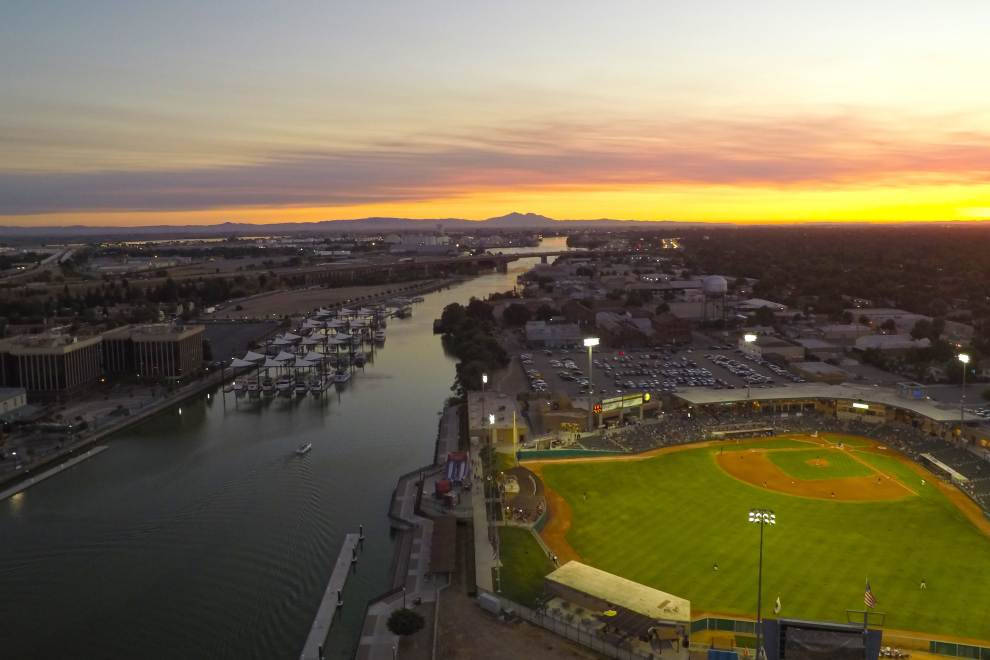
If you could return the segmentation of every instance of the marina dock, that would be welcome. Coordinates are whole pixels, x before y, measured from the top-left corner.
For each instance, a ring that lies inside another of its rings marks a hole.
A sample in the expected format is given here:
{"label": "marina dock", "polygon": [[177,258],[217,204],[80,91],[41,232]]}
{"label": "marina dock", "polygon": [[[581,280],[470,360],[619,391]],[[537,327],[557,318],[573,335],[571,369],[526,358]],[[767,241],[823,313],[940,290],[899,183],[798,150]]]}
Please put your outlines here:
{"label": "marina dock", "polygon": [[357,533],[348,533],[345,538],[303,650],[300,656],[300,660],[322,660],[321,651],[331,628],[339,604],[338,596],[342,591],[351,569],[352,564],[356,559],[361,536]]}

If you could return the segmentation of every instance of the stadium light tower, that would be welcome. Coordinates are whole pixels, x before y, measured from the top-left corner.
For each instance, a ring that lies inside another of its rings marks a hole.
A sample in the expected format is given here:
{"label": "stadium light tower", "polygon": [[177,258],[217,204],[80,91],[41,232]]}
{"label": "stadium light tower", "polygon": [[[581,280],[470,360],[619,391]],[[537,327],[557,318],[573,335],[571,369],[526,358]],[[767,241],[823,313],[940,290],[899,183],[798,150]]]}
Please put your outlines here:
{"label": "stadium light tower", "polygon": [[960,353],[957,357],[962,365],[961,401],[960,402],[960,436],[962,436],[964,420],[965,393],[966,381],[966,374],[970,360],[970,356],[965,353]]}
{"label": "stadium light tower", "polygon": [[760,530],[758,581],[757,612],[756,639],[756,656],[758,660],[766,656],[762,651],[762,574],[763,552],[763,543],[764,529],[765,525],[775,525],[776,521],[776,517],[773,511],[764,509],[753,509],[749,511],[748,520],[751,523],[759,524]]}
{"label": "stadium light tower", "polygon": [[589,383],[587,423],[587,431],[591,431],[592,425],[592,406],[594,390],[593,383],[593,376],[592,353],[593,347],[599,345],[600,341],[598,337],[586,337],[583,341],[584,346],[588,348],[588,375]]}
{"label": "stadium light tower", "polygon": [[[748,333],[743,336],[745,343],[750,344],[754,343],[757,339],[757,335],[752,333]],[[751,398],[751,382],[747,376],[747,399]]]}

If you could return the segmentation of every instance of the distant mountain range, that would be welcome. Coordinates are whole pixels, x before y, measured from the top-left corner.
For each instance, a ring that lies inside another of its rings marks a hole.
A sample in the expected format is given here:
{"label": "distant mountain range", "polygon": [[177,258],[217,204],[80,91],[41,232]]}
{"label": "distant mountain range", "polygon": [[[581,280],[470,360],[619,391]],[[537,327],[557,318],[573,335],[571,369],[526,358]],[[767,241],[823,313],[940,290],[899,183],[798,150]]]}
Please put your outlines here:
{"label": "distant mountain range", "polygon": [[[608,219],[563,220],[532,213],[512,213],[477,221],[455,218],[419,219],[388,217],[256,224],[252,223],[226,222],[210,225],[164,225],[123,227],[78,225],[41,227],[22,226],[0,226],[0,239],[31,238],[65,239],[70,238],[161,238],[243,236],[270,234],[308,233],[317,234],[352,232],[377,233],[404,231],[433,231],[440,227],[446,230],[478,232],[497,230],[526,231],[586,229],[641,229],[707,227],[750,227],[765,226],[758,223],[742,225],[728,222],[688,222],[667,220],[643,221]],[[866,224],[851,222],[812,222],[805,226],[843,227]],[[976,221],[935,223],[930,224],[961,225],[985,224]]]}
{"label": "distant mountain range", "polygon": [[[355,232],[431,231],[441,227],[446,230],[468,231],[491,230],[530,230],[622,227],[626,228],[639,226],[644,229],[657,226],[655,222],[606,219],[582,220],[558,220],[537,214],[513,212],[505,215],[478,221],[455,218],[419,219],[388,217],[260,224],[227,222],[211,225],[165,225],[122,227],[77,225],[40,227],[22,226],[0,226],[0,237],[75,237],[79,238],[113,236],[141,237],[158,236],[208,236],[255,235],[259,233],[310,233]],[[696,226],[709,223],[688,223],[663,221],[665,226]]]}

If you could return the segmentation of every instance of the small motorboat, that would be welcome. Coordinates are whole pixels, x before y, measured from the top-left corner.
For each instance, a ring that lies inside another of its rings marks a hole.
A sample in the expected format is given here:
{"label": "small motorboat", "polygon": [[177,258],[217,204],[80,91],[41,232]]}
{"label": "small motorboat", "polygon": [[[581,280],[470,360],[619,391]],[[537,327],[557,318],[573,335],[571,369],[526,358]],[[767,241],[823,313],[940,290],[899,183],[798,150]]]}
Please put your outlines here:
{"label": "small motorboat", "polygon": [[298,455],[303,455],[309,452],[312,448],[312,443],[306,443],[301,445],[296,449],[295,453]]}

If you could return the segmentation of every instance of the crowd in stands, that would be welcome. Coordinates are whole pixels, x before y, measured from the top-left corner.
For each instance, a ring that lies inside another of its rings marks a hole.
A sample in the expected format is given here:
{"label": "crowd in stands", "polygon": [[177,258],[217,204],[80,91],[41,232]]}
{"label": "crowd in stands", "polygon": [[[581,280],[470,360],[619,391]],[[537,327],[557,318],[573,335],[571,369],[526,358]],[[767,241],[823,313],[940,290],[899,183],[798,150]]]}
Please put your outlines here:
{"label": "crowd in stands", "polygon": [[707,413],[694,409],[690,414],[686,411],[666,413],[655,419],[648,419],[601,430],[597,433],[580,437],[580,443],[584,448],[637,453],[657,448],[713,439],[713,431],[744,431],[749,428],[756,431],[771,426],[777,433],[796,432],[837,432],[869,437],[906,455],[938,473],[939,469],[922,455],[932,456],[965,477],[969,481],[957,484],[990,515],[990,463],[984,455],[956,446],[911,425],[894,422],[875,424],[854,420],[842,420],[807,411],[799,416],[773,418],[756,413]]}

